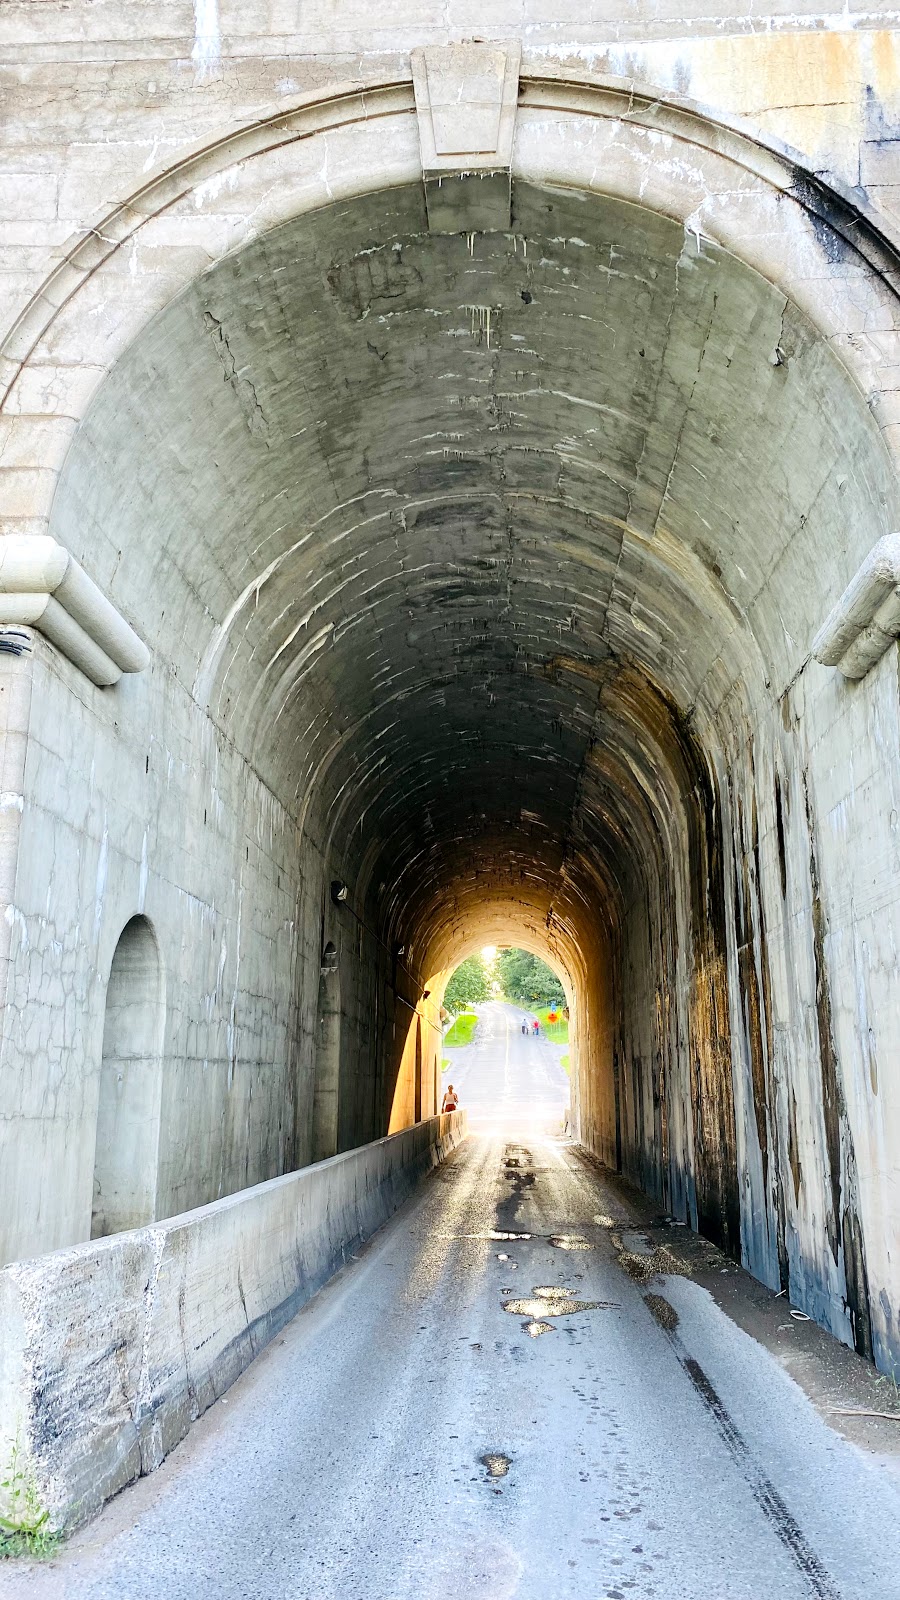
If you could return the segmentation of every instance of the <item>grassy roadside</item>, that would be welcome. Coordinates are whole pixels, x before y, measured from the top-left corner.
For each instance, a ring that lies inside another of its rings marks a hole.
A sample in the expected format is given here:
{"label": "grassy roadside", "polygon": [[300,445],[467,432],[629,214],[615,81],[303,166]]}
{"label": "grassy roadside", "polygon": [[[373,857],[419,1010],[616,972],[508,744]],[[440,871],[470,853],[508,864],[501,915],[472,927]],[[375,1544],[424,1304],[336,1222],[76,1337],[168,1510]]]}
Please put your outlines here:
{"label": "grassy roadside", "polygon": [[473,1038],[478,1019],[477,1012],[463,1012],[457,1017],[444,1039],[444,1046],[452,1048],[465,1046],[471,1043]]}
{"label": "grassy roadside", "polygon": [[[568,1022],[562,1013],[551,1008],[543,1008],[536,1011],[542,1031],[546,1037],[556,1043],[567,1043],[569,1038]],[[557,1018],[555,1022],[547,1021],[552,1011]]]}

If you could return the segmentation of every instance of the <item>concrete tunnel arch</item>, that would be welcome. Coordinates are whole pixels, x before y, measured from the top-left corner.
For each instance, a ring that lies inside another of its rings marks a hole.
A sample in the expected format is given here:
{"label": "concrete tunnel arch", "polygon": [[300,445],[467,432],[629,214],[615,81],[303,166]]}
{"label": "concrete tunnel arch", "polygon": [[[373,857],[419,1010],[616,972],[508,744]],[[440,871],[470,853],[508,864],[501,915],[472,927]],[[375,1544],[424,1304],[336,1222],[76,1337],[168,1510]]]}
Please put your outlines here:
{"label": "concrete tunnel arch", "polygon": [[[827,932],[838,857],[820,834],[835,770],[815,770],[821,730],[848,713],[833,678],[808,662],[810,638],[862,555],[896,524],[897,490],[888,452],[855,381],[796,299],[730,250],[666,216],[655,171],[641,203],[535,173],[527,155],[542,126],[537,110],[515,177],[511,234],[429,238],[419,183],[406,181],[289,219],[196,278],[121,353],[80,425],[62,469],[49,529],[103,579],[155,652],[153,675],[117,690],[129,717],[173,756],[172,727],[195,756],[196,795],[228,870],[212,867],[197,811],[182,889],[209,906],[196,971],[215,969],[232,906],[251,903],[289,983],[274,1028],[255,1003],[257,971],[235,980],[219,1050],[225,1127],[198,1181],[177,1136],[199,1047],[179,1042],[162,1132],[161,1189],[191,1204],[309,1157],[312,1096],[308,1061],[328,882],[347,882],[342,951],[357,975],[343,984],[339,1148],[385,1131],[411,1010],[428,1019],[420,994],[466,928],[524,921],[550,943],[583,997],[582,1138],[663,1200],[858,1345],[887,1349],[894,1325],[870,1286],[890,1279],[879,1241],[888,1192],[855,1162],[869,1118],[897,1115],[866,1088],[844,1038]],[[572,386],[577,322],[598,341]],[[185,911],[174,895],[153,920],[173,933]],[[611,1121],[614,1075],[621,1089],[621,1127]],[[796,236],[796,205],[777,246]]]}

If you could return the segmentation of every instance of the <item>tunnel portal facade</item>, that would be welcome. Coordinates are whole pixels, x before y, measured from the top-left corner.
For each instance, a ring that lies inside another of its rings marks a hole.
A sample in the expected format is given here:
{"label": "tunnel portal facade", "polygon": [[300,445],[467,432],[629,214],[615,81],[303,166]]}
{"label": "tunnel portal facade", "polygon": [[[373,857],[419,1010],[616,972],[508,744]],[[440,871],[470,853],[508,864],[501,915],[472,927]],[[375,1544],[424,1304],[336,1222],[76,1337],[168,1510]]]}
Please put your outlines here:
{"label": "tunnel portal facade", "polygon": [[898,999],[900,754],[896,601],[898,492],[886,354],[898,326],[897,265],[887,221],[724,116],[581,69],[539,66],[502,41],[418,50],[404,72],[298,96],[289,111],[232,127],[129,196],[77,242],[24,309],[6,345],[5,411],[14,437],[40,457],[21,517],[11,502],[0,566],[4,727],[2,1253],[14,1262],[129,1224],[177,1214],[431,1116],[438,1107],[442,984],[468,950],[491,941],[526,945],[563,973],[574,1018],[576,1137],[885,1370],[900,1356]]}

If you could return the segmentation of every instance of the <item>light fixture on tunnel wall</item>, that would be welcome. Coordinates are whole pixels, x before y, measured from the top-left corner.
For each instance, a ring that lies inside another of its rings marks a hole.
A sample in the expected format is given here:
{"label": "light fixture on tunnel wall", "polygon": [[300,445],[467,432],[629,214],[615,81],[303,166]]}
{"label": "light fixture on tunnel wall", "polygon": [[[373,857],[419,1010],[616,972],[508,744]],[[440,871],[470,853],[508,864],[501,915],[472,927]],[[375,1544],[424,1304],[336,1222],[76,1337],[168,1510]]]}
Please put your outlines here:
{"label": "light fixture on tunnel wall", "polygon": [[340,880],[332,880],[331,885],[331,897],[334,904],[340,904],[346,902],[348,895],[348,888],[346,884]]}
{"label": "light fixture on tunnel wall", "polygon": [[333,942],[327,941],[322,952],[320,967],[320,972],[322,976],[326,975],[337,970],[338,960],[336,948]]}

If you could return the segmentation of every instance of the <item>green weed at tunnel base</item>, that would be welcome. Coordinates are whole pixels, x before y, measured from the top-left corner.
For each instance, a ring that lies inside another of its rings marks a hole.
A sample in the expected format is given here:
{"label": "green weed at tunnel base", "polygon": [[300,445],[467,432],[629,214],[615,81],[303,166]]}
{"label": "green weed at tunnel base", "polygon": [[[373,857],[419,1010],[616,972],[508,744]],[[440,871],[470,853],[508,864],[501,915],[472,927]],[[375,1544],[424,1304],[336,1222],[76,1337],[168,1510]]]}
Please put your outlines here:
{"label": "green weed at tunnel base", "polygon": [[[567,1043],[569,1038],[568,1021],[559,1008],[545,1007],[537,1010],[536,1014],[542,1031],[547,1038],[557,1043]],[[555,1021],[549,1021],[550,1016],[555,1016]]]}
{"label": "green weed at tunnel base", "polygon": [[6,1507],[0,1514],[0,1558],[27,1557],[41,1559],[50,1557],[60,1545],[60,1535],[49,1526],[49,1511],[41,1506],[39,1491],[32,1468],[23,1458],[18,1432],[12,1446],[9,1466],[5,1477],[0,1483]]}

